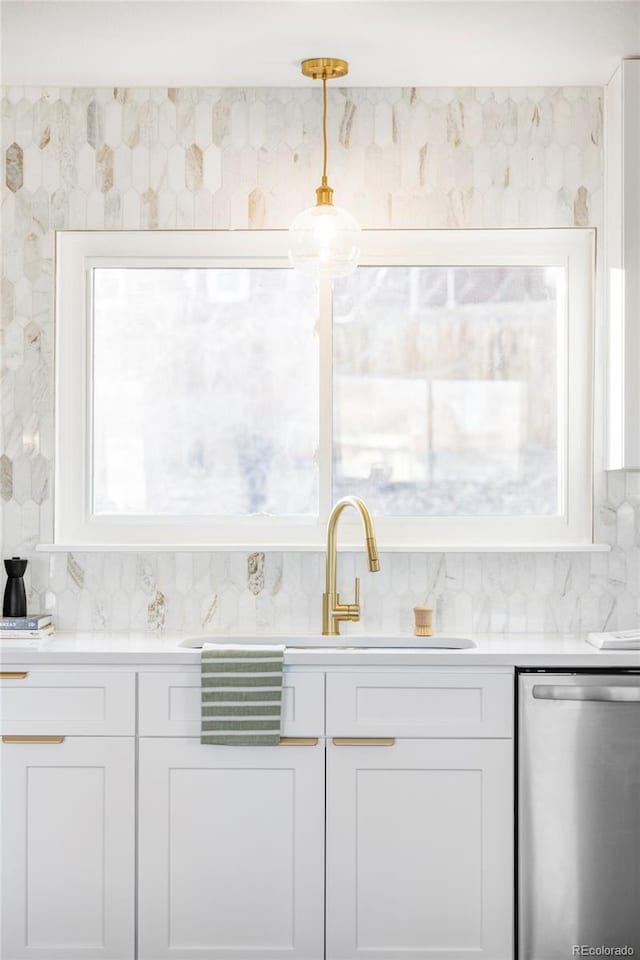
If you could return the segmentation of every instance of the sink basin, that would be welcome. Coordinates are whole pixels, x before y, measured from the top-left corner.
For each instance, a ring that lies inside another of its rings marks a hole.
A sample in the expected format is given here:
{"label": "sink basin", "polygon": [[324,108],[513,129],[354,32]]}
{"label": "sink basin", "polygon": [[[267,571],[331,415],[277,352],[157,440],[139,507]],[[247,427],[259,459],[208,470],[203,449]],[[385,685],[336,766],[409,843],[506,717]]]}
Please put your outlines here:
{"label": "sink basin", "polygon": [[193,649],[200,649],[205,641],[210,643],[265,644],[281,644],[289,648],[369,649],[376,648],[409,649],[473,649],[477,644],[470,638],[454,636],[417,637],[410,635],[376,636],[349,636],[297,635],[289,636],[264,634],[255,636],[246,635],[229,637],[215,636],[202,636],[186,638],[180,642],[180,646]]}

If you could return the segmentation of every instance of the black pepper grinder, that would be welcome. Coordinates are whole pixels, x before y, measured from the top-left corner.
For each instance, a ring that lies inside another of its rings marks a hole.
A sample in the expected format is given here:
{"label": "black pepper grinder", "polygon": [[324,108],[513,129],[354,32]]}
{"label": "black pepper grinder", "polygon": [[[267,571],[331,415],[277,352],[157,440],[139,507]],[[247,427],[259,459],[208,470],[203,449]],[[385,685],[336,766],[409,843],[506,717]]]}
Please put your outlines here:
{"label": "black pepper grinder", "polygon": [[23,578],[27,565],[28,560],[17,557],[3,560],[8,579],[5,588],[3,604],[3,617],[26,617],[27,611],[26,591]]}

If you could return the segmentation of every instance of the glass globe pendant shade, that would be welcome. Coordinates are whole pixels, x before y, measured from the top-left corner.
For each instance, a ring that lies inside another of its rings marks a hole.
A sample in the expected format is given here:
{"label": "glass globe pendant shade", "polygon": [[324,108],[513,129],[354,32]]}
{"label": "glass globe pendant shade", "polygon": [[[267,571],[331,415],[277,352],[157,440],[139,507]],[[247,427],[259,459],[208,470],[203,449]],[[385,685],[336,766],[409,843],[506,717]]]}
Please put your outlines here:
{"label": "glass globe pendant shade", "polygon": [[328,203],[322,203],[302,211],[295,218],[289,227],[289,258],[295,268],[308,275],[324,279],[330,279],[347,276],[357,268],[360,252],[360,226],[353,216],[346,210]]}

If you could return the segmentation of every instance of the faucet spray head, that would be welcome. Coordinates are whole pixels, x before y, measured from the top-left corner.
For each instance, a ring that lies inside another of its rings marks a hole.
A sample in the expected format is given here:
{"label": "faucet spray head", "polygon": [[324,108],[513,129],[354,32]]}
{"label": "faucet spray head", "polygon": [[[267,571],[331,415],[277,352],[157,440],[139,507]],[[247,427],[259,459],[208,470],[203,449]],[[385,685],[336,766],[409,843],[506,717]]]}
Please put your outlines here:
{"label": "faucet spray head", "polygon": [[366,537],[366,543],[369,567],[370,572],[378,572],[380,569],[380,563],[378,555],[377,545],[375,537]]}

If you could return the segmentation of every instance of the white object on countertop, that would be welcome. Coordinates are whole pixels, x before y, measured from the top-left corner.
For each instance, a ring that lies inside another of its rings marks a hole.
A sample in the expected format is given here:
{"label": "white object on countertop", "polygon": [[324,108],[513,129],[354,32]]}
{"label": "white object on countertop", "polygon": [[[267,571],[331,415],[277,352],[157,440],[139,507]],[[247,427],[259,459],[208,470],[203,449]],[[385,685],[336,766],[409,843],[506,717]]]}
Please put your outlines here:
{"label": "white object on countertop", "polygon": [[32,635],[27,631],[22,631],[0,636],[0,652],[26,650],[41,650],[53,636],[53,631],[45,632],[37,632]]}
{"label": "white object on countertop", "polygon": [[608,650],[640,650],[640,628],[635,630],[606,632],[600,633],[588,633],[587,638],[588,642],[599,649]]}

